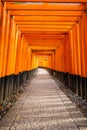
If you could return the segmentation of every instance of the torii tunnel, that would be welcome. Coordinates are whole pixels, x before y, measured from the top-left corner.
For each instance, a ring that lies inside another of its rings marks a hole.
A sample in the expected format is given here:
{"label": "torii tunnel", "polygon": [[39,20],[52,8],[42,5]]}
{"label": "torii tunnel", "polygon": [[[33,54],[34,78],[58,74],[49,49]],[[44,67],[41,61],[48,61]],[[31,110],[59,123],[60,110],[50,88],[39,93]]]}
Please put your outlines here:
{"label": "torii tunnel", "polygon": [[66,85],[70,89],[79,96],[87,101],[87,44],[87,0],[2,0],[0,3],[0,104],[1,104],[11,98],[19,92],[21,88],[21,85],[35,75],[38,67],[46,68],[49,72],[49,73],[58,79]]}

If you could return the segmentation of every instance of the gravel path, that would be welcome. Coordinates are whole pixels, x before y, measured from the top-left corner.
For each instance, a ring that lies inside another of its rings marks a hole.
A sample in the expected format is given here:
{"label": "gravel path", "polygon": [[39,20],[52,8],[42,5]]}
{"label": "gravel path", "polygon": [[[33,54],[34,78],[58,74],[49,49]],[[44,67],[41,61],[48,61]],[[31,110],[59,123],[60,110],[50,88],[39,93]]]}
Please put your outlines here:
{"label": "gravel path", "polygon": [[39,69],[38,73],[36,76],[26,88],[25,90],[18,99],[16,103],[14,105],[8,112],[0,122],[0,130],[87,130],[87,119],[83,114],[80,110],[81,109],[77,108],[76,104],[72,102],[60,88],[60,81],[58,86],[58,82],[55,82],[47,72],[46,70]]}

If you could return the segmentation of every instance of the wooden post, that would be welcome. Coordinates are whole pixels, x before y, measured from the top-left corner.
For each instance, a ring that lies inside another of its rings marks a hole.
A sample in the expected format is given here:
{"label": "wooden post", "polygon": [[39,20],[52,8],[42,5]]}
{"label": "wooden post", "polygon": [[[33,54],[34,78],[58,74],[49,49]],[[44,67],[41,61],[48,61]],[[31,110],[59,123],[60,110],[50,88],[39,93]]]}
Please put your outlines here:
{"label": "wooden post", "polygon": [[70,57],[71,61],[69,65],[70,67],[70,73],[73,73],[73,48],[72,35],[72,30],[70,30],[69,33],[69,40],[70,52]]}
{"label": "wooden post", "polygon": [[80,32],[79,28],[80,30],[79,25],[80,27],[79,23],[80,22],[76,23],[77,36],[77,42],[76,47],[77,51],[76,56],[77,54],[77,74],[81,76],[81,50],[80,43],[81,45],[80,41],[81,43],[80,38]]}
{"label": "wooden post", "polygon": [[[84,24],[85,28],[84,26],[85,38],[85,48],[86,46],[85,50],[87,50],[87,2],[85,5],[86,12],[85,10],[85,18],[84,22],[85,22]],[[86,68],[85,66],[86,70],[85,75],[85,80],[84,78],[85,82],[85,99],[87,102],[87,51],[84,52],[86,52],[85,59],[86,60],[85,64]]]}
{"label": "wooden post", "polygon": [[22,37],[20,31],[18,33],[18,41],[17,48],[16,57],[15,70],[15,75],[18,75],[19,71],[20,56],[21,48],[22,43],[21,45]]}
{"label": "wooden post", "polygon": [[[10,75],[13,74],[13,59],[14,55],[13,57],[14,51],[14,32],[15,34],[14,29],[14,17],[11,17],[10,20],[10,31],[9,40],[8,51],[7,62],[6,71],[6,75]],[[12,43],[13,43],[13,44],[12,45]]]}
{"label": "wooden post", "polygon": [[0,40],[0,77],[2,77],[2,68],[3,70],[2,66],[3,60],[4,56],[3,58],[4,48],[5,36],[6,22],[6,5],[5,1],[2,5],[1,3],[1,26],[0,24],[1,28],[1,32],[0,35],[1,33]]}
{"label": "wooden post", "polygon": [[14,38],[14,59],[13,63],[14,61],[13,68],[13,72],[15,75],[15,69],[16,63],[17,51],[18,41],[18,37],[19,31],[17,26],[15,26],[16,30]]}
{"label": "wooden post", "polygon": [[84,84],[84,79],[86,76],[86,60],[87,62],[86,57],[87,59],[86,54],[86,42],[85,38],[87,34],[85,34],[86,23],[85,22],[85,13],[83,13],[82,17],[80,19],[80,44],[81,50],[80,48],[81,52],[81,78],[80,83],[81,95],[84,99],[85,97],[85,90],[86,88]]}
{"label": "wooden post", "polygon": [[14,46],[15,42],[14,44],[15,31],[15,27],[14,24],[15,26],[14,21],[14,17],[11,17],[10,20],[10,26],[9,39],[8,50],[7,61],[6,65],[7,63],[6,68],[6,76],[8,76],[9,86],[9,87],[8,91],[9,89],[8,93],[8,97],[10,97],[12,93],[13,89],[14,73],[13,71],[14,69],[13,70],[14,64]]}
{"label": "wooden post", "polygon": [[20,49],[19,56],[19,60],[18,65],[19,63],[18,68],[19,66],[18,71],[21,72],[22,72],[22,60],[23,56],[22,58],[23,53],[24,43],[24,38],[23,34],[21,38]]}
{"label": "wooden post", "polygon": [[81,65],[80,54],[81,56],[80,48],[81,50],[80,45],[80,41],[79,28],[79,23],[78,21],[75,25],[76,32],[75,36],[76,34],[76,45],[75,43],[76,49],[76,58],[77,64],[76,62],[77,67],[76,80],[76,94],[79,95],[80,95],[80,90],[79,81],[79,77],[81,74]]}
{"label": "wooden post", "polygon": [[[10,13],[11,12],[7,11],[7,15],[6,24],[6,29],[5,40],[5,44],[4,55],[3,68],[2,75],[5,76],[6,69],[7,63],[6,64],[7,60],[7,58],[8,52],[7,54],[8,50],[8,46],[9,40],[8,42],[9,38],[9,34],[10,24]],[[4,90],[3,97],[4,101],[7,97],[8,91],[8,81],[6,76],[5,79]]]}
{"label": "wooden post", "polygon": [[31,58],[31,49],[29,45],[28,50],[28,55],[29,53],[28,60],[28,70],[30,70],[31,62],[30,64]]}
{"label": "wooden post", "polygon": [[54,68],[55,66],[55,55],[53,51],[52,56],[52,64],[51,62],[52,66],[52,69],[56,69]]}
{"label": "wooden post", "polygon": [[57,60],[58,56],[57,55],[58,51],[58,47],[56,47],[56,49],[54,53],[55,58],[54,65],[55,68],[54,68],[57,72],[58,70],[57,66],[58,62],[58,58]]}
{"label": "wooden post", "polygon": [[84,77],[85,73],[85,52],[84,43],[85,45],[84,36],[84,29],[83,25],[84,27],[83,15],[80,19],[80,44],[81,50],[80,48],[81,52],[81,76]]}
{"label": "wooden post", "polygon": [[17,25],[15,25],[15,29],[16,29],[14,37],[14,53],[13,57],[14,55],[13,60],[13,70],[14,78],[13,91],[12,89],[13,94],[16,94],[17,92],[17,87],[16,83],[17,81],[15,73],[16,59],[17,51],[18,39],[18,35],[19,31]]}
{"label": "wooden post", "polygon": [[0,34],[1,34],[0,39],[0,104],[2,102],[3,98],[4,84],[4,78],[2,74],[3,68],[4,70],[3,65],[4,57],[3,56],[4,52],[5,40],[5,36],[6,22],[6,3],[4,2],[5,3],[1,3],[1,18],[0,31],[1,31]]}
{"label": "wooden post", "polygon": [[3,66],[2,75],[5,76],[6,65],[7,57],[8,43],[9,43],[8,39],[9,41],[9,36],[10,22],[10,11],[7,11],[6,25],[5,38],[5,43],[3,56],[4,58],[3,62]]}

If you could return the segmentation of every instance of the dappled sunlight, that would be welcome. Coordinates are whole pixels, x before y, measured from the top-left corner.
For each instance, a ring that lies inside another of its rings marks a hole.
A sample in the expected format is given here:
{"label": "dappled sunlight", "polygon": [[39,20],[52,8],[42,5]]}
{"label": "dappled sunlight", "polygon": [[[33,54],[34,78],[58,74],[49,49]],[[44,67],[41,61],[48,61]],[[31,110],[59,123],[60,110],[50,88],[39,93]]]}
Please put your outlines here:
{"label": "dappled sunlight", "polygon": [[[20,100],[15,104],[13,109],[12,109],[11,113],[14,113],[16,107],[18,111],[14,119],[14,115],[13,117],[14,121],[12,125],[11,126],[11,130],[18,129],[22,130],[20,129],[26,130],[24,129],[35,130],[33,129],[42,130],[79,130],[80,126],[82,129],[82,127],[87,128],[87,120],[76,106],[75,104],[71,102],[69,98],[64,94],[55,82],[49,75],[46,70],[42,69],[38,69],[38,73],[36,77],[32,80],[31,84],[27,88],[26,96],[22,97],[20,97]],[[3,129],[3,121],[5,122],[5,126],[4,128],[9,124],[10,126],[9,114],[11,118],[10,110],[7,117],[8,118],[3,119],[0,125],[1,125]],[[20,102],[21,106],[17,104],[19,104]],[[45,81],[44,78],[47,78]],[[38,77],[38,75],[42,75]],[[41,81],[40,79],[41,77]]]}
{"label": "dappled sunlight", "polygon": [[38,74],[48,74],[48,72],[44,69],[40,69],[39,67],[38,72]]}

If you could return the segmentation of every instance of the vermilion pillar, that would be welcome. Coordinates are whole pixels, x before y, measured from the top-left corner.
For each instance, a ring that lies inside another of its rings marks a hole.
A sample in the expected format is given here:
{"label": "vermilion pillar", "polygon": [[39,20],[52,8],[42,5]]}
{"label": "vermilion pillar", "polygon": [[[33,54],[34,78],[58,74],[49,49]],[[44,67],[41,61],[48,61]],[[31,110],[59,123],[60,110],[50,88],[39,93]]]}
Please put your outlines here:
{"label": "vermilion pillar", "polygon": [[[14,17],[11,17],[10,22],[10,31],[9,40],[8,51],[7,62],[6,71],[6,75],[10,75],[13,74],[13,65],[14,61],[13,63],[14,59],[14,40],[15,30],[14,26],[15,28],[14,23]],[[12,43],[13,43],[13,44],[12,45]]]}
{"label": "vermilion pillar", "polygon": [[77,75],[77,58],[78,58],[76,54],[77,52],[76,48],[78,47],[76,47],[77,41],[77,36],[76,23],[75,23],[73,27],[73,51],[74,63],[74,74]]}
{"label": "vermilion pillar", "polygon": [[20,59],[21,47],[22,43],[21,45],[22,41],[21,43],[22,39],[22,37],[20,31],[18,31],[18,35],[17,46],[16,56],[15,69],[15,74],[16,76],[19,72],[19,67]]}
{"label": "vermilion pillar", "polygon": [[7,81],[7,77],[5,75],[6,73],[7,60],[8,50],[9,40],[9,36],[10,22],[10,13],[11,12],[7,11],[6,21],[6,25],[5,38],[5,42],[4,51],[3,58],[4,56],[3,64],[2,75],[5,76],[4,87],[3,98],[4,99],[6,99],[8,94],[8,88]]}
{"label": "vermilion pillar", "polygon": [[24,37],[25,36],[21,35],[21,40],[18,47],[19,48],[18,51],[19,60],[17,57],[18,62],[17,60],[18,68],[17,67],[16,65],[16,75],[17,73],[22,71],[22,64],[21,66],[22,62],[23,49],[24,41]]}
{"label": "vermilion pillar", "polygon": [[83,19],[83,15],[80,19],[80,46],[81,50],[80,48],[81,52],[81,76],[84,77],[85,75],[85,42],[84,39],[85,41],[84,36],[85,38],[84,31],[84,26],[83,22],[84,24]]}
{"label": "vermilion pillar", "polygon": [[14,78],[14,56],[15,46],[14,48],[15,44],[14,41],[15,37],[15,33],[16,29],[15,28],[14,17],[11,17],[10,20],[10,24],[9,37],[8,50],[7,54],[8,53],[7,57],[6,70],[6,76],[8,77],[9,83],[9,84],[8,88],[9,86],[8,90],[9,88],[8,94],[9,98],[13,92],[13,86],[14,80],[13,82]]}
{"label": "vermilion pillar", "polygon": [[4,4],[1,3],[1,19],[0,30],[0,101],[1,103],[3,98],[4,84],[4,79],[3,75],[4,77],[3,73],[2,73],[4,68],[3,68],[4,54],[3,56],[4,52],[5,40],[5,36],[6,22],[6,3],[2,3]]}
{"label": "vermilion pillar", "polygon": [[10,23],[10,13],[11,12],[7,11],[6,18],[6,26],[4,40],[5,44],[4,49],[4,53],[3,54],[4,60],[2,60],[3,67],[2,72],[2,76],[5,76],[6,65],[7,57],[8,44],[9,40],[8,42],[9,37],[9,33]]}
{"label": "vermilion pillar", "polygon": [[30,70],[31,60],[31,49],[28,45],[28,70]]}
{"label": "vermilion pillar", "polygon": [[76,52],[77,60],[76,58],[77,62],[77,74],[80,75],[81,75],[81,53],[80,40],[80,34],[79,25],[80,27],[79,23],[80,22],[76,23],[76,33],[77,31],[76,36]]}
{"label": "vermilion pillar", "polygon": [[1,28],[0,33],[0,77],[2,77],[2,68],[3,70],[2,66],[3,62],[2,63],[4,56],[3,58],[4,48],[5,36],[6,22],[6,3],[2,3],[4,4],[1,4],[1,25],[0,26],[1,26],[0,30]]}

